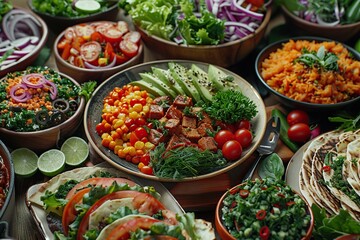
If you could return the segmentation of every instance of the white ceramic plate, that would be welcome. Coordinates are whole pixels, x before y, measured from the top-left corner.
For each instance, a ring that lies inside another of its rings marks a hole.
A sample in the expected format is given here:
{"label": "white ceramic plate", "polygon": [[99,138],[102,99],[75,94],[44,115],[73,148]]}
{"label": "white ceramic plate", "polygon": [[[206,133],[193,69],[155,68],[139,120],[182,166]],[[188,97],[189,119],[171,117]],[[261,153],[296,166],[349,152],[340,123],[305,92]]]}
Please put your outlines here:
{"label": "white ceramic plate", "polygon": [[303,159],[303,155],[305,151],[309,145],[311,141],[305,143],[293,156],[290,160],[286,169],[285,176],[285,180],[288,185],[294,190],[301,194],[300,188],[299,185],[299,174]]}
{"label": "white ceramic plate", "polygon": [[[164,205],[168,209],[176,213],[181,214],[185,212],[178,202],[168,190],[159,182],[154,181],[146,179],[139,178],[133,175],[130,175],[126,173],[121,172],[122,176],[121,177],[127,178],[142,186],[153,186],[161,196],[160,200]],[[30,187],[27,192],[26,197],[26,204],[30,211],[44,239],[54,239],[54,236],[50,229],[46,219],[46,213],[43,208],[42,208],[37,205],[33,204],[28,200],[30,196],[36,192],[40,188],[42,184],[37,184]],[[106,163],[104,164],[100,164],[97,166],[107,167],[111,167]]]}

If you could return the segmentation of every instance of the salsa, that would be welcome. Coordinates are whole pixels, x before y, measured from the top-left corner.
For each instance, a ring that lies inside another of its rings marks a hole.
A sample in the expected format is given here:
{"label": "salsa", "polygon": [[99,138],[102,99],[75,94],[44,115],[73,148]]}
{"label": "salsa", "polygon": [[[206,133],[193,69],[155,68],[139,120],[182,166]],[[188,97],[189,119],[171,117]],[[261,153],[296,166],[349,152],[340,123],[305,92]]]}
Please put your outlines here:
{"label": "salsa", "polygon": [[65,121],[73,115],[76,111],[80,102],[79,92],[81,88],[69,79],[61,76],[59,73],[48,67],[29,67],[24,71],[19,71],[12,73],[8,73],[6,77],[0,80],[0,127],[19,132],[26,132],[42,130],[59,124]]}
{"label": "salsa", "polygon": [[0,209],[2,208],[5,202],[9,189],[9,181],[10,183],[9,176],[9,172],[3,161],[2,157],[0,155]]}
{"label": "salsa", "polygon": [[262,180],[258,179],[254,181],[248,181],[229,191],[223,202],[223,206],[221,210],[222,220],[224,225],[230,233],[237,239],[300,239],[305,236],[310,224],[310,216],[307,211],[306,204],[303,199],[282,181],[275,182],[271,178],[266,178]]}

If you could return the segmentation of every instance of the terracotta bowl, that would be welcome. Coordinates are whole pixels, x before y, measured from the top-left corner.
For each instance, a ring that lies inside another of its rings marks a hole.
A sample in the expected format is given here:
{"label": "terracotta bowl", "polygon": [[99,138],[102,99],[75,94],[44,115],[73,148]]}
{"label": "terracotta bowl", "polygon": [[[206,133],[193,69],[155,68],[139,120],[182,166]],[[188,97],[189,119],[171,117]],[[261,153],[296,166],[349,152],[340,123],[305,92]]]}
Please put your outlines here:
{"label": "terracotta bowl", "polygon": [[40,37],[39,41],[34,49],[30,52],[24,56],[22,57],[17,61],[9,65],[5,68],[1,70],[0,71],[0,77],[4,77],[7,73],[17,71],[24,70],[25,68],[33,63],[39,55],[42,49],[45,45],[47,41],[49,33],[47,24],[38,16],[32,12],[26,9],[14,6],[14,9],[18,9],[24,11],[32,16],[36,20],[37,20],[40,25],[39,29],[41,37]]}
{"label": "terracotta bowl", "polygon": [[[0,221],[4,221],[10,224],[8,225],[11,226],[12,219],[14,218],[13,214],[15,213],[15,177],[14,168],[10,152],[9,151],[5,144],[0,140],[0,160],[2,165],[4,166],[8,173],[8,180],[7,178],[8,184],[8,192],[6,196],[4,204],[0,209]],[[1,176],[4,177],[4,175]]]}
{"label": "terracotta bowl", "polygon": [[350,39],[360,32],[360,21],[355,23],[343,25],[331,26],[322,26],[318,24],[307,21],[295,15],[289,11],[286,7],[282,6],[281,9],[284,14],[286,21],[287,22],[307,32],[308,34],[316,36],[328,38],[342,42],[346,41]]}
{"label": "terracotta bowl", "polygon": [[[261,83],[275,98],[278,101],[285,106],[292,108],[297,108],[313,112],[319,111],[320,112],[333,112],[342,109],[350,109],[355,106],[360,102],[360,95],[350,100],[333,104],[328,104],[312,103],[296,100],[286,96],[278,92],[268,85],[261,75],[261,65],[264,59],[268,58],[271,53],[282,47],[283,43],[287,43],[290,39],[297,40],[313,40],[316,42],[331,41],[335,41],[333,40],[319,37],[305,36],[300,37],[295,37],[288,39],[284,39],[273,43],[264,48],[257,56],[255,62],[255,68],[256,74],[258,78]],[[360,60],[360,54],[354,49],[342,43],[342,45],[348,49],[357,60]]]}
{"label": "terracotta bowl", "polygon": [[195,45],[179,45],[174,42],[166,40],[156,36],[147,34],[148,32],[135,25],[136,29],[141,33],[144,42],[147,48],[155,59],[179,59],[205,62],[223,67],[229,67],[236,64],[250,54],[257,46],[263,37],[271,17],[271,8],[268,8],[263,21],[255,33],[234,41],[224,43],[217,45],[205,45],[201,46]]}
{"label": "terracotta bowl", "polygon": [[[69,137],[77,130],[81,123],[83,119],[83,114],[85,107],[85,98],[81,97],[80,103],[74,115],[73,115],[65,121],[55,126],[42,130],[30,132],[19,132],[11,130],[4,128],[0,128],[0,134],[1,138],[6,144],[9,148],[14,149],[22,147],[28,148],[34,151],[39,153],[45,151],[49,149],[57,146],[60,141]],[[64,74],[60,73],[61,76],[69,79],[73,82],[78,86],[80,86],[80,84],[70,77]]]}
{"label": "terracotta bowl", "polygon": [[[59,71],[68,75],[75,79],[77,82],[82,83],[90,80],[94,81],[101,82],[114,74],[119,72],[127,68],[143,62],[144,56],[144,46],[142,41],[140,42],[139,49],[137,55],[122,64],[110,68],[104,69],[100,68],[96,69],[81,68],[71,64],[63,59],[60,55],[57,46],[58,44],[64,36],[66,30],[65,30],[59,34],[56,39],[54,43],[53,50],[55,56],[55,60],[57,67]],[[103,22],[110,22],[108,21],[100,21],[98,22],[92,22],[87,24]],[[109,23],[114,23],[113,21]]]}
{"label": "terracotta bowl", "polygon": [[55,33],[59,33],[67,27],[75,25],[80,23],[96,21],[114,21],[118,18],[119,9],[115,0],[112,5],[104,11],[86,15],[87,16],[76,17],[68,18],[70,17],[58,16],[52,15],[48,13],[43,13],[37,10],[32,4],[32,0],[28,0],[28,5],[31,10],[32,11],[43,19],[49,27],[49,29]]}
{"label": "terracotta bowl", "polygon": [[[236,238],[230,234],[230,233],[224,224],[223,225],[222,214],[223,202],[226,197],[227,195],[228,197],[229,192],[233,192],[245,183],[243,183],[233,187],[223,194],[219,201],[218,201],[215,212],[215,224],[217,232],[220,237],[220,239],[225,240],[236,240]],[[310,240],[314,226],[314,217],[312,212],[311,207],[304,198],[300,194],[295,191],[294,192],[294,193],[299,195],[306,204],[307,213],[311,216],[310,221],[306,234],[301,240]]]}

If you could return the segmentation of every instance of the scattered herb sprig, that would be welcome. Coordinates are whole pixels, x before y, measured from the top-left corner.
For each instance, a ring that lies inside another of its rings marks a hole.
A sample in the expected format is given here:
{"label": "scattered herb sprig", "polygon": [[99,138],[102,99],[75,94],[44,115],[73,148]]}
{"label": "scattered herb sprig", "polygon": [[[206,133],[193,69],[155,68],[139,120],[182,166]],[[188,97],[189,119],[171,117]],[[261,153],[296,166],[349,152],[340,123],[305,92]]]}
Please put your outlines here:
{"label": "scattered herb sprig", "polygon": [[89,82],[84,82],[86,83],[81,84],[81,88],[79,94],[80,96],[84,96],[86,101],[86,102],[91,98],[92,94],[94,91],[97,85],[98,84],[94,81],[87,81]]}
{"label": "scattered herb sprig", "polygon": [[331,122],[335,123],[339,123],[338,129],[346,131],[352,131],[356,130],[360,128],[360,112],[356,117],[349,115],[340,115],[332,117],[328,117],[328,120]]}
{"label": "scattered herb sprig", "polygon": [[338,62],[337,64],[338,57],[333,53],[326,51],[325,47],[321,46],[316,53],[316,51],[310,51],[306,49],[302,49],[302,55],[294,61],[296,61],[301,62],[308,66],[312,68],[315,67],[328,71],[337,71],[338,69]]}
{"label": "scattered herb sprig", "polygon": [[216,93],[213,98],[212,102],[206,103],[202,106],[206,113],[208,113],[210,117],[224,122],[232,124],[237,122],[241,120],[250,120],[255,117],[258,111],[254,102],[246,96],[240,92],[235,90],[224,90]]}

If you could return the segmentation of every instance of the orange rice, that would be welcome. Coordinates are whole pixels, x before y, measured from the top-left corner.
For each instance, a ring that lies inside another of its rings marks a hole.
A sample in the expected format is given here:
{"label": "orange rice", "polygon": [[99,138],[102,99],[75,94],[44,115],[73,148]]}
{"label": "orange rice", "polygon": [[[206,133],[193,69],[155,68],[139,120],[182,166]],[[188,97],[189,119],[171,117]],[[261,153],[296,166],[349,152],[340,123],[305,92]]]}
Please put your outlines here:
{"label": "orange rice", "polygon": [[[288,97],[299,101],[322,104],[331,104],[346,101],[356,97],[360,95],[360,61],[355,60],[348,51],[342,44],[334,42],[324,42],[318,43],[314,41],[300,40],[291,40],[283,44],[282,48],[277,49],[277,51],[271,53],[268,58],[263,61],[261,67],[261,74],[267,84],[276,91]],[[339,68],[338,72],[321,70],[315,68],[311,68],[300,62],[293,61],[302,55],[302,49],[306,48],[310,51],[316,51],[323,45],[326,50],[337,55]]]}

